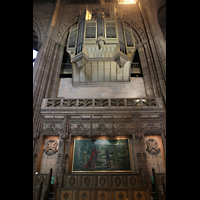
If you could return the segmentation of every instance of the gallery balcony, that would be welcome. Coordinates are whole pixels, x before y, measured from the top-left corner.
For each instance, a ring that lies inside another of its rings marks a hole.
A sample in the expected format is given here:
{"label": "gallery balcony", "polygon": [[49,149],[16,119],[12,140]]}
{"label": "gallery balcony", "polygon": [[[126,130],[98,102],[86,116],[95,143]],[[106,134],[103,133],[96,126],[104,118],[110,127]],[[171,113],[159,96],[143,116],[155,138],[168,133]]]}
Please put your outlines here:
{"label": "gallery balcony", "polygon": [[130,113],[136,111],[145,111],[158,112],[162,113],[163,111],[163,106],[160,98],[110,98],[96,99],[98,98],[79,99],[75,99],[69,98],[71,99],[63,98],[47,98],[43,100],[41,108],[41,113],[66,113],[66,112],[70,113],[79,112],[77,113],[84,112],[88,113],[86,112],[94,113],[98,111],[99,113],[103,112],[104,113],[106,112],[107,114],[112,113],[125,113],[123,112]]}

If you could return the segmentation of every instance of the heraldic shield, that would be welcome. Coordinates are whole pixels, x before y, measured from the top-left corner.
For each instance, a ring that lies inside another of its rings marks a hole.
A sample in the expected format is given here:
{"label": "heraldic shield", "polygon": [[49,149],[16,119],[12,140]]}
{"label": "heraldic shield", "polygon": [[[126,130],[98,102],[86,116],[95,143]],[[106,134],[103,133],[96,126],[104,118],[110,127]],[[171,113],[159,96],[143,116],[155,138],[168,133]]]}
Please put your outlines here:
{"label": "heraldic shield", "polygon": [[58,141],[56,140],[51,139],[47,139],[45,142],[45,146],[44,151],[47,155],[51,155],[55,154],[58,150]]}
{"label": "heraldic shield", "polygon": [[154,155],[157,155],[160,151],[159,144],[158,146],[158,141],[156,139],[152,138],[151,138],[147,140],[146,141],[147,148],[146,149],[150,154]]}

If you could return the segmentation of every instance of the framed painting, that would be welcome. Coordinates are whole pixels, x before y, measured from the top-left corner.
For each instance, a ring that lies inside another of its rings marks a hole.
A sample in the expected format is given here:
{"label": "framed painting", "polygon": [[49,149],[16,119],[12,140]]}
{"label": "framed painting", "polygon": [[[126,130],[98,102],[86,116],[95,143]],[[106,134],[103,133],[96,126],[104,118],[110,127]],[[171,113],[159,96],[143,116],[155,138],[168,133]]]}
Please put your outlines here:
{"label": "framed painting", "polygon": [[98,139],[94,140],[90,139],[74,139],[74,144],[72,166],[72,172],[131,172],[131,168],[129,148],[129,139]]}

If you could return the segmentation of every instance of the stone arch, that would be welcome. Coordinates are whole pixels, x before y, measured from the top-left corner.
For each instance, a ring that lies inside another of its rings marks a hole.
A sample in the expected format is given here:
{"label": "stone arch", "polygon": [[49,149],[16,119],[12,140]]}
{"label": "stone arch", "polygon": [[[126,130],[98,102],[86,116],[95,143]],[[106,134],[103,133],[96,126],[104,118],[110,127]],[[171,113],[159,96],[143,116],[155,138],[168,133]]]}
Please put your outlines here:
{"label": "stone arch", "polygon": [[[80,15],[78,15],[65,24],[60,30],[57,36],[57,42],[61,44],[63,46],[66,39],[68,30],[73,24],[77,23],[79,16]],[[134,30],[136,35],[138,36],[137,39],[137,41],[138,43],[143,41],[146,40],[146,37],[143,31],[139,25],[135,22],[126,16],[125,15],[121,15],[123,16],[123,20],[130,24]],[[110,14],[110,10],[105,8],[95,8],[97,9],[93,9],[92,12],[93,14],[99,12],[97,11],[102,11],[107,14]]]}
{"label": "stone arch", "polygon": [[58,33],[56,40],[58,44],[59,43],[62,47],[63,45],[64,47],[65,43],[67,36],[67,32],[68,32],[70,27],[76,23],[77,23],[78,19],[79,16],[77,16],[75,17],[68,22],[62,27]]}
{"label": "stone arch", "polygon": [[161,6],[158,10],[157,14],[158,22],[162,32],[165,39],[166,41],[166,4],[165,4]]}
{"label": "stone arch", "polygon": [[33,29],[36,33],[38,38],[38,46],[39,48],[44,40],[45,32],[43,24],[41,23],[39,19],[35,16],[33,16]]}
{"label": "stone arch", "polygon": [[[119,13],[118,13],[123,19],[126,22],[132,27],[133,33],[137,43],[136,46],[137,49],[140,49],[140,51],[138,51],[140,57],[141,65],[143,73],[143,77],[145,88],[147,98],[148,97],[152,97],[156,96],[154,94],[152,85],[151,80],[146,54],[147,52],[144,51],[143,45],[148,42],[146,35],[142,29],[138,24],[128,17]],[[79,16],[78,14],[77,16],[73,18],[64,25],[59,31],[57,36],[56,41],[60,46],[65,46],[65,42],[67,38],[67,34],[71,26],[78,22]],[[93,14],[98,12],[101,11],[105,13],[106,14],[110,14],[110,9],[100,8],[95,8],[97,9],[93,9],[92,12]],[[134,55],[133,53],[132,57],[132,59]]]}

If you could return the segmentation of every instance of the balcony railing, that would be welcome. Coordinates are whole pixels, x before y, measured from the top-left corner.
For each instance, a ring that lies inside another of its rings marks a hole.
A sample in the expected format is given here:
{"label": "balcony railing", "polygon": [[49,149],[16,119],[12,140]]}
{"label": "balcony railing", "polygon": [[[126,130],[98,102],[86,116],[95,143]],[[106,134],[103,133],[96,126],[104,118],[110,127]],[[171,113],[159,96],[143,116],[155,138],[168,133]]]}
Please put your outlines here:
{"label": "balcony railing", "polygon": [[61,70],[61,72],[59,73],[64,74],[71,74],[72,72],[72,64],[70,63],[62,63]]}
{"label": "balcony railing", "polygon": [[141,73],[141,67],[139,62],[135,62],[131,63],[131,73]]}
{"label": "balcony railing", "polygon": [[47,99],[43,99],[42,109],[43,108],[82,108],[80,107],[87,108],[103,108],[101,107],[108,108],[113,108],[118,107],[122,108],[141,107],[162,107],[160,102],[160,98],[116,98],[98,99],[94,99],[90,98],[86,99],[74,99],[56,98],[51,98]]}

